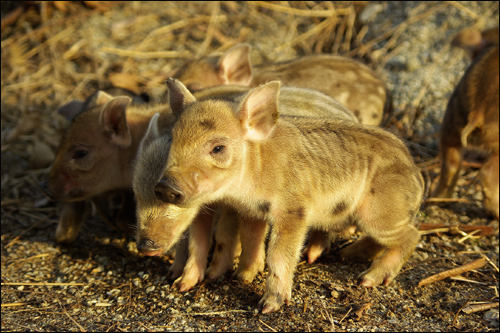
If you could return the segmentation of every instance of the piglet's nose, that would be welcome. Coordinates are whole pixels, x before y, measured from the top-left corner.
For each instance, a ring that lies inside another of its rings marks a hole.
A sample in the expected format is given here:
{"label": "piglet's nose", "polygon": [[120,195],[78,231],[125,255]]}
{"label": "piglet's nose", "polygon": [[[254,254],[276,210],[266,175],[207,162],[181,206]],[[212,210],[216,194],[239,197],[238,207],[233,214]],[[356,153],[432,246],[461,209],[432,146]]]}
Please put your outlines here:
{"label": "piglet's nose", "polygon": [[41,191],[48,197],[52,200],[54,200],[54,198],[53,194],[49,191],[48,186],[48,182],[44,181],[46,182],[43,182],[39,183]]}
{"label": "piglet's nose", "polygon": [[160,248],[159,248],[155,245],[154,241],[150,239],[144,238],[137,244],[137,248],[139,252],[145,255],[152,256],[156,256],[160,254]]}
{"label": "piglet's nose", "polygon": [[179,204],[184,202],[185,196],[183,192],[179,189],[172,185],[162,180],[156,185],[154,189],[155,195],[158,199],[164,202],[175,204]]}

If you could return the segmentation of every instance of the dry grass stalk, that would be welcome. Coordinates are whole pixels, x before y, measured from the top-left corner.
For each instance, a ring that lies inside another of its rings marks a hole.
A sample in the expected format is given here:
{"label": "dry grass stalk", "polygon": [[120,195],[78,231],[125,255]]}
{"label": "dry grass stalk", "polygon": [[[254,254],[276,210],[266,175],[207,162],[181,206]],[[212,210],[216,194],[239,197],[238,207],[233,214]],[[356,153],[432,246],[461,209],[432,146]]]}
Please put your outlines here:
{"label": "dry grass stalk", "polygon": [[490,236],[494,234],[494,229],[492,226],[488,226],[478,225],[480,226],[472,225],[460,224],[457,226],[448,226],[442,223],[422,223],[419,227],[421,234],[425,234],[441,232],[450,232],[455,234],[458,233],[462,234],[464,236],[468,234],[465,232],[478,231],[478,236]]}
{"label": "dry grass stalk", "polygon": [[474,19],[478,19],[480,18],[478,15],[468,8],[467,8],[461,4],[456,1],[446,1],[447,3],[464,12]]}
{"label": "dry grass stalk", "polygon": [[196,55],[197,58],[202,56],[205,53],[209,46],[213,38],[215,25],[217,21],[217,17],[220,10],[220,3],[219,1],[215,1],[211,4],[213,4],[212,14],[209,23],[207,30],[206,36]]}
{"label": "dry grass stalk", "polygon": [[[21,237],[29,231],[47,220],[52,217],[53,214],[51,213],[46,217],[38,221],[25,230],[6,245],[5,245],[4,249],[8,248],[9,247],[19,240],[20,236]],[[20,213],[26,213],[21,211]]]}
{"label": "dry grass stalk", "polygon": [[349,17],[345,15],[342,19],[340,26],[337,28],[335,38],[334,44],[333,44],[331,52],[333,54],[337,54],[340,47],[342,38],[346,29],[347,23]]}
{"label": "dry grass stalk", "polygon": [[349,8],[351,9],[351,12],[348,17],[347,28],[347,30],[345,34],[345,38],[342,51],[344,52],[348,52],[351,48],[351,41],[353,36],[354,26],[356,18],[356,12],[352,6],[352,4]]}
{"label": "dry grass stalk", "polygon": [[218,16],[201,16],[193,18],[180,20],[171,24],[158,28],[150,32],[146,37],[134,50],[138,51],[142,51],[154,41],[154,39],[161,35],[167,34],[171,32],[185,27],[189,25],[194,25],[202,23],[208,21],[213,20],[216,22],[223,22],[227,21],[226,15],[222,15]]}
{"label": "dry grass stalk", "polygon": [[291,14],[298,16],[315,17],[329,17],[337,15],[350,15],[350,9],[344,8],[325,10],[306,10],[288,7],[262,1],[249,1],[248,4],[265,8],[280,12]]}
{"label": "dry grass stalk", "polygon": [[100,51],[113,54],[120,56],[127,57],[132,57],[144,59],[167,58],[180,58],[184,57],[189,56],[189,51],[166,51],[148,52],[144,52],[129,50],[118,49],[109,47],[101,47]]}
{"label": "dry grass stalk", "polygon": [[27,305],[30,303],[24,302],[15,302],[13,303],[2,303],[1,305],[2,309],[4,307],[14,307]]}
{"label": "dry grass stalk", "polygon": [[473,201],[468,199],[458,198],[429,198],[424,201],[426,202],[464,202],[468,203]]}
{"label": "dry grass stalk", "polygon": [[23,7],[19,7],[7,14],[3,17],[1,19],[1,31],[2,31],[10,25],[16,22],[17,20],[24,11]]}
{"label": "dry grass stalk", "polygon": [[61,302],[59,298],[56,293],[52,292],[48,287],[47,289],[47,285],[45,285],[46,289],[50,292],[53,293],[57,300],[61,308],[66,316],[77,325],[81,332],[86,332],[86,330],[69,314],[64,306]]}
{"label": "dry grass stalk", "polygon": [[480,282],[473,280],[465,278],[460,276],[455,276],[457,277],[450,277],[451,280],[454,280],[459,281],[472,283],[484,285],[488,285],[486,283]]}
{"label": "dry grass stalk", "polygon": [[230,313],[247,313],[252,311],[246,310],[227,310],[225,311],[206,312],[200,313],[189,313],[189,315],[196,316],[216,316],[225,314]]}
{"label": "dry grass stalk", "polygon": [[300,35],[288,43],[286,43],[274,49],[277,53],[289,47],[291,47],[302,42],[319,33],[337,19],[335,16],[333,16],[326,19],[322,22],[301,35]]}
{"label": "dry grass stalk", "polygon": [[462,307],[462,311],[468,314],[475,312],[487,310],[492,308],[499,307],[499,302],[495,302],[491,303],[477,304],[467,306],[463,308]]}
{"label": "dry grass stalk", "polygon": [[14,260],[9,266],[22,262],[33,259],[49,256],[50,254],[48,253],[44,253],[46,254],[35,255],[27,258],[19,259]]}
{"label": "dry grass stalk", "polygon": [[329,321],[331,325],[331,331],[334,332],[335,330],[335,326],[333,318],[329,313],[325,305],[323,299],[321,303],[322,304],[326,317]]}
{"label": "dry grass stalk", "polygon": [[339,322],[339,324],[347,317],[352,310],[352,306],[349,310],[342,318]]}
{"label": "dry grass stalk", "polygon": [[379,75],[385,67],[388,61],[391,59],[404,49],[406,46],[405,44],[401,43],[393,49],[393,50],[386,54],[380,59],[379,64],[375,70]]}
{"label": "dry grass stalk", "polygon": [[443,3],[441,4],[437,4],[433,6],[429,9],[423,13],[414,16],[410,16],[408,19],[394,27],[386,31],[382,34],[376,37],[363,45],[363,52],[361,52],[361,47],[352,50],[345,55],[351,57],[359,54],[361,56],[363,55],[373,48],[374,45],[390,37],[398,30],[400,26],[404,25],[406,27],[419,21],[429,16],[436,11],[441,9],[447,6],[447,5]]}
{"label": "dry grass stalk", "polygon": [[20,283],[16,282],[12,283],[6,282],[2,282],[1,284],[2,286],[7,285],[27,286],[83,286],[87,284],[83,283],[78,283],[74,282],[66,283],[50,283],[42,282],[24,283]]}
{"label": "dry grass stalk", "polygon": [[450,228],[435,228],[437,229],[424,230],[419,231],[420,233],[420,235],[425,235],[429,234],[445,232],[449,232],[450,230]]}
{"label": "dry grass stalk", "polygon": [[418,287],[433,283],[444,279],[448,277],[459,275],[465,272],[473,270],[481,267],[485,265],[487,261],[483,258],[480,258],[462,266],[436,274],[424,279],[419,282]]}
{"label": "dry grass stalk", "polygon": [[277,330],[276,330],[261,320],[259,318],[259,322],[261,323],[274,332],[277,332]]}
{"label": "dry grass stalk", "polygon": [[481,230],[477,229],[479,230],[475,230],[466,235],[460,239],[458,241],[459,244],[470,238],[477,238],[480,236],[474,237],[472,236],[481,232]]}
{"label": "dry grass stalk", "polygon": [[498,272],[499,272],[499,269],[486,255],[482,254],[481,253],[482,258],[483,258],[488,261],[489,264]]}
{"label": "dry grass stalk", "polygon": [[452,325],[453,327],[457,327],[455,326],[457,322],[458,316],[461,310],[469,304],[470,300],[470,297],[467,302],[455,313],[454,319]]}
{"label": "dry grass stalk", "polygon": [[358,319],[361,319],[363,315],[364,311],[368,310],[373,304],[374,303],[369,302],[367,303],[365,303],[361,308],[356,311],[355,312],[356,316],[357,314]]}

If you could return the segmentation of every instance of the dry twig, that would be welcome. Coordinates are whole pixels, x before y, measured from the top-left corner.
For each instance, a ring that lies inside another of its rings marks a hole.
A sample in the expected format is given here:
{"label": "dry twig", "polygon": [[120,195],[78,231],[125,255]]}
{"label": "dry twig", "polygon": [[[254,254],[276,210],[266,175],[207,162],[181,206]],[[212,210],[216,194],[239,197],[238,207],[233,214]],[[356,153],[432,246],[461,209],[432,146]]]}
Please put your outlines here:
{"label": "dry twig", "polygon": [[363,315],[364,311],[368,310],[373,304],[371,302],[367,302],[369,303],[366,303],[359,309],[355,311],[355,313],[359,320]]}
{"label": "dry twig", "polygon": [[83,286],[87,284],[83,283],[77,283],[73,282],[67,283],[47,283],[43,282],[37,283],[21,283],[13,282],[15,283],[2,282],[1,284],[2,286],[7,285],[29,286]]}
{"label": "dry twig", "polygon": [[495,307],[499,307],[499,302],[495,302],[491,303],[477,304],[467,306],[463,308],[462,307],[462,311],[468,314],[475,312],[487,310]]}
{"label": "dry twig", "polygon": [[352,306],[349,310],[342,318],[339,322],[339,324],[347,317],[352,310]]}
{"label": "dry twig", "polygon": [[2,309],[4,307],[14,307],[27,305],[30,303],[24,302],[15,302],[13,303],[2,303],[1,305]]}
{"label": "dry twig", "polygon": [[144,52],[129,50],[118,49],[109,47],[103,47],[99,50],[106,53],[110,53],[125,57],[132,57],[144,59],[167,58],[180,58],[184,57],[189,56],[189,51],[168,51],[148,52]]}
{"label": "dry twig", "polygon": [[483,258],[481,258],[462,266],[436,274],[424,279],[419,282],[418,287],[433,283],[444,279],[448,277],[459,275],[465,272],[473,270],[481,267],[485,265],[487,261]]}
{"label": "dry twig", "polygon": [[287,7],[267,2],[261,1],[250,1],[249,4],[269,9],[280,12],[291,14],[298,16],[317,17],[329,17],[337,15],[347,15],[350,13],[350,9],[346,8],[326,10],[306,10],[294,8]]}
{"label": "dry twig", "polygon": [[260,322],[268,328],[274,332],[277,332],[277,330],[276,330],[261,320],[259,318],[259,322]]}

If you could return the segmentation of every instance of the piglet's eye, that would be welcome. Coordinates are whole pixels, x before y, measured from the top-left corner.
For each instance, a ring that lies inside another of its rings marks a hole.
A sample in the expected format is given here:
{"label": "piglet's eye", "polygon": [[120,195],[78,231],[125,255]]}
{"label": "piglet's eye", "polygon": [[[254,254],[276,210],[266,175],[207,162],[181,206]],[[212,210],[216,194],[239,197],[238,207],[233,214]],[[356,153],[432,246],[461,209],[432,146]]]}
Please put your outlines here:
{"label": "piglet's eye", "polygon": [[214,148],[213,148],[212,152],[213,154],[217,154],[222,152],[224,150],[225,146],[221,145],[222,146],[217,146]]}
{"label": "piglet's eye", "polygon": [[76,159],[82,158],[86,156],[88,152],[89,151],[83,150],[77,150],[75,153],[73,158]]}

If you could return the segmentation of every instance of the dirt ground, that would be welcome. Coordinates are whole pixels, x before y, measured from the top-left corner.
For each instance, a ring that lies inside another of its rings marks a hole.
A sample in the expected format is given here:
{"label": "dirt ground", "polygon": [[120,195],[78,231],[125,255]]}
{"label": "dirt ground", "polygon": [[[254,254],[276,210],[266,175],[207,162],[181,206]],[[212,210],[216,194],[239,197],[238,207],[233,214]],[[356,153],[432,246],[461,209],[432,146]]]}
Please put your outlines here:
{"label": "dirt ground", "polygon": [[[138,254],[134,239],[107,227],[97,215],[89,216],[77,240],[72,245],[60,245],[53,239],[59,215],[58,205],[47,200],[38,185],[47,175],[61,136],[68,124],[56,111],[57,107],[76,98],[84,99],[96,90],[118,84],[130,89],[148,93],[154,102],[162,101],[166,89],[162,82],[188,58],[226,50],[244,41],[253,46],[252,61],[256,63],[286,60],[302,55],[321,52],[352,56],[366,63],[381,75],[394,95],[395,117],[387,128],[407,142],[426,180],[426,198],[439,172],[437,145],[440,124],[448,98],[470,61],[465,53],[448,47],[449,41],[460,29],[471,25],[483,28],[498,26],[498,2],[270,2],[85,2],[2,3],[1,62],[1,213],[2,331],[395,331],[496,331],[498,327],[498,277],[499,247],[498,222],[483,213],[481,187],[477,177],[481,161],[472,155],[463,170],[455,200],[437,203],[424,200],[416,221],[423,235],[417,249],[391,285],[367,289],[358,286],[356,278],[368,265],[339,261],[338,250],[360,235],[333,243],[331,251],[311,266],[302,260],[296,271],[291,304],[272,314],[262,315],[256,309],[263,292],[267,270],[248,286],[231,279],[231,271],[214,283],[205,282],[184,294],[172,288],[165,274],[173,259],[169,256],[147,257]],[[421,287],[418,282],[432,275],[455,268],[482,258],[485,265]]]}

